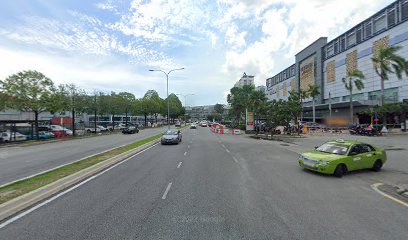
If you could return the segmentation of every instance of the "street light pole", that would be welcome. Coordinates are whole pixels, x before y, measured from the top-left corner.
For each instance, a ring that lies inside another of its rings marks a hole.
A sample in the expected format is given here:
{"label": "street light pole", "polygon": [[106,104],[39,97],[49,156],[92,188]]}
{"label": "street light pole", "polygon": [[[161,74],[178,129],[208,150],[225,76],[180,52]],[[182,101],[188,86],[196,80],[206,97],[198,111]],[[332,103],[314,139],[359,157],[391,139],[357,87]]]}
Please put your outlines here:
{"label": "street light pole", "polygon": [[167,107],[168,109],[167,114],[168,112],[167,117],[167,121],[168,129],[170,129],[170,124],[169,120],[170,116],[170,112],[169,97],[169,93],[168,89],[169,91],[168,85],[169,87],[169,77],[168,77],[171,72],[179,70],[183,70],[185,68],[181,68],[177,69],[173,69],[166,73],[165,71],[161,70],[154,70],[150,69],[149,71],[157,71],[162,72],[166,75],[167,89]]}

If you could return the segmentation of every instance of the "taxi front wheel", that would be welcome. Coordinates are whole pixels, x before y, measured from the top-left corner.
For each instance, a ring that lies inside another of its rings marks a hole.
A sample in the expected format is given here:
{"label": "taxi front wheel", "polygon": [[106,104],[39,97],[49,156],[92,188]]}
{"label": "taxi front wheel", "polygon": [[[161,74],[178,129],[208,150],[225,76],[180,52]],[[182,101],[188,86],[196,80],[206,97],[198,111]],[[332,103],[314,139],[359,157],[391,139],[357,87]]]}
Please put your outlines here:
{"label": "taxi front wheel", "polygon": [[377,159],[379,160],[376,160],[372,168],[372,170],[377,172],[381,170],[382,166],[383,165],[381,160]]}
{"label": "taxi front wheel", "polygon": [[341,164],[337,166],[334,172],[334,176],[338,177],[339,178],[340,178],[345,174],[347,173],[347,169],[345,165]]}

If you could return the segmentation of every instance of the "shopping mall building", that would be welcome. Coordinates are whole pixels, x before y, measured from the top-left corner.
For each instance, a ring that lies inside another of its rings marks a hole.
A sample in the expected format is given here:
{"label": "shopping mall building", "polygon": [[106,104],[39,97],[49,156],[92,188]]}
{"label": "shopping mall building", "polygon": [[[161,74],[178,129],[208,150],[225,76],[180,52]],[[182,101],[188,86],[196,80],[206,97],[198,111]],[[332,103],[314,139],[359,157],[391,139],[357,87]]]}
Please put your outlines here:
{"label": "shopping mall building", "polygon": [[[349,109],[349,94],[342,81],[347,72],[357,68],[362,71],[365,76],[364,84],[365,88],[360,91],[354,89],[353,94],[353,103],[357,118],[362,122],[367,122],[368,117],[357,113],[366,111],[380,102],[380,80],[373,67],[372,58],[381,45],[393,46],[397,45],[403,48],[396,53],[408,59],[408,0],[398,0],[329,42],[326,37],[321,37],[304,49],[295,55],[295,63],[274,76],[266,80],[267,95],[270,100],[277,99],[287,100],[290,91],[299,89],[306,90],[309,85],[316,84],[320,89],[320,94],[316,99],[316,119],[321,120],[329,115],[329,101],[331,104],[332,116],[348,115]],[[406,75],[400,80],[392,73],[389,80],[385,81],[385,101],[389,103],[408,101],[408,79]],[[307,120],[312,118],[311,99],[305,99],[304,118]]]}

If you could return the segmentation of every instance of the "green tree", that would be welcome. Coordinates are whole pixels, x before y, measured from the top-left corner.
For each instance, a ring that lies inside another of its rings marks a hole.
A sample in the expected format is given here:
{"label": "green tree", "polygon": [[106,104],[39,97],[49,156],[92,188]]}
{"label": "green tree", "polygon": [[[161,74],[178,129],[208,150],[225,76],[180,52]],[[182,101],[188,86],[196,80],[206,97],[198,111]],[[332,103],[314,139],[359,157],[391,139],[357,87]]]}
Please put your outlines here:
{"label": "green tree", "polygon": [[215,114],[218,118],[219,115],[219,119],[222,119],[224,114],[225,109],[223,104],[217,104],[219,103],[215,104],[214,109]]}
{"label": "green tree", "polygon": [[360,70],[356,69],[354,71],[348,72],[346,77],[341,80],[343,81],[345,88],[349,91],[350,101],[350,121],[353,125],[354,122],[353,103],[353,86],[355,86],[359,91],[363,89],[364,85],[363,81],[365,78],[364,74],[360,71]]}
{"label": "green tree", "polygon": [[[291,90],[289,93],[288,101],[287,105],[288,103],[289,114],[291,115],[291,119],[294,119],[296,124],[298,124],[298,119],[299,115],[301,115],[303,111],[302,98],[306,97],[305,96],[305,92],[304,91],[300,91],[300,92],[295,90]],[[298,126],[298,136],[300,133],[300,129]]]}
{"label": "green tree", "polygon": [[[165,103],[164,105],[166,106],[163,111],[162,114],[168,117],[169,121],[174,122],[175,119],[185,114],[185,110],[176,94],[172,93],[171,93],[168,98],[165,99]],[[170,116],[167,116],[167,101],[169,101],[170,111]]]}
{"label": "green tree", "polygon": [[149,102],[149,113],[155,117],[155,121],[157,124],[157,120],[158,114],[160,114],[162,112],[162,108],[163,104],[162,105],[162,100],[156,90],[148,90],[145,95],[144,98],[147,98]]}
{"label": "green tree", "polygon": [[139,99],[138,104],[138,113],[143,115],[144,117],[144,124],[146,128],[148,126],[147,122],[147,118],[150,113],[151,113],[150,102],[148,98],[142,97],[144,98]]}
{"label": "green tree", "polygon": [[[381,46],[377,54],[373,56],[372,60],[376,74],[380,77],[381,87],[381,106],[383,106],[385,102],[384,89],[384,81],[388,80],[390,74],[396,74],[397,78],[401,80],[403,71],[408,77],[408,63],[406,59],[396,53],[403,47],[399,46],[390,46],[392,47]],[[383,119],[383,124],[386,129],[386,114],[384,114]]]}
{"label": "green tree", "polygon": [[125,114],[125,125],[128,126],[128,114],[131,110],[135,100],[136,100],[134,94],[127,92],[121,92],[117,94],[120,102],[121,107]]}
{"label": "green tree", "polygon": [[61,86],[60,84],[56,93],[53,98],[55,99],[51,102],[55,102],[55,109],[66,111],[70,111],[71,112],[73,137],[76,135],[76,114],[80,113],[84,113],[88,111],[89,105],[88,107],[88,102],[85,101],[87,97],[86,92],[74,84],[62,84]]}
{"label": "green tree", "polygon": [[19,72],[8,77],[3,81],[0,82],[1,90],[5,95],[10,96],[7,100],[6,105],[21,111],[33,112],[35,117],[35,130],[37,138],[39,140],[38,127],[38,114],[45,111],[53,111],[51,101],[52,97],[56,90],[51,79],[50,79],[43,74],[37,71],[28,70],[26,71]]}
{"label": "green tree", "polygon": [[315,115],[315,99],[320,93],[319,87],[318,86],[314,84],[315,85],[309,85],[307,91],[306,91],[308,96],[312,98],[313,117],[313,122],[316,122]]}

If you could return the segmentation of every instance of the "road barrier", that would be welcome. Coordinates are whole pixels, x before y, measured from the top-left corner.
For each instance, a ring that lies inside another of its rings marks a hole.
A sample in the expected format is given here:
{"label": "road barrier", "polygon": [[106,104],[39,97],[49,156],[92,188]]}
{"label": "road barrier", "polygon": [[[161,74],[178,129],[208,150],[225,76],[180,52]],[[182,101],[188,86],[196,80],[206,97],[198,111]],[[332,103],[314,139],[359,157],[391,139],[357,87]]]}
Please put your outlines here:
{"label": "road barrier", "polygon": [[240,135],[241,134],[241,130],[239,129],[233,129],[232,131],[232,135]]}

